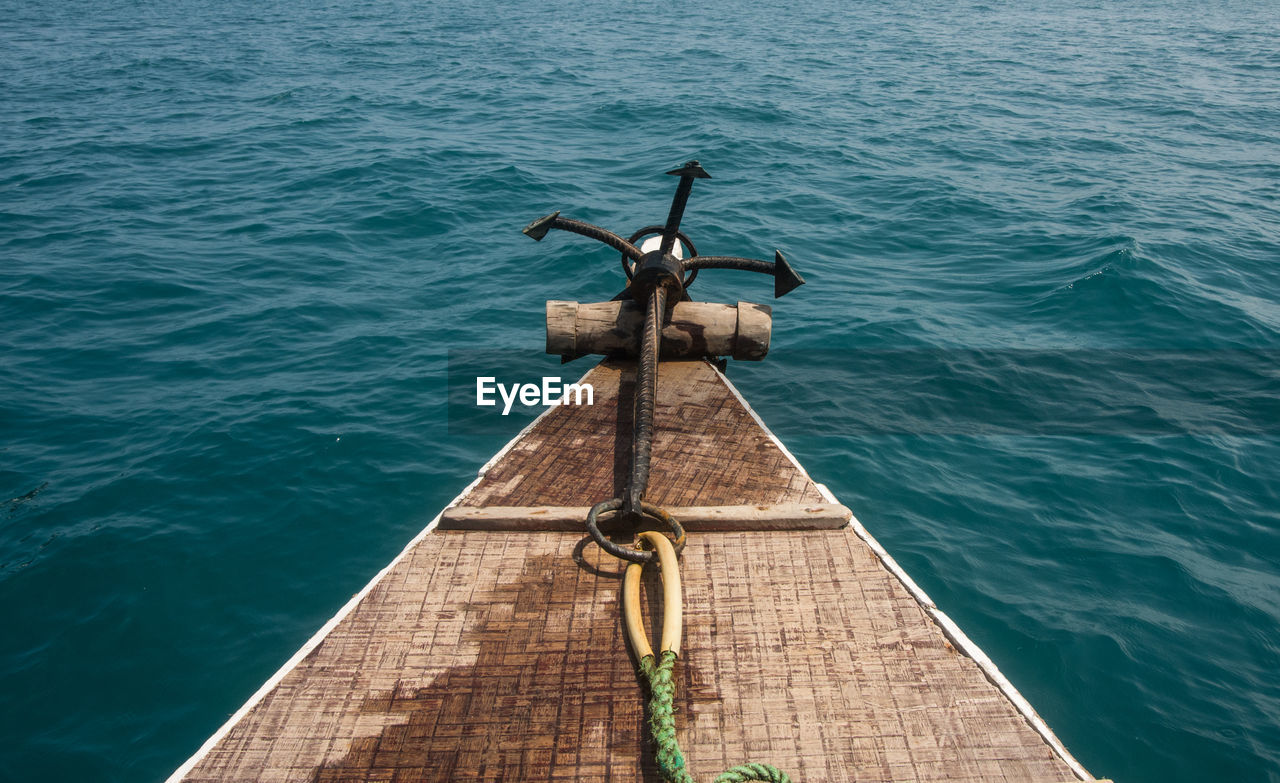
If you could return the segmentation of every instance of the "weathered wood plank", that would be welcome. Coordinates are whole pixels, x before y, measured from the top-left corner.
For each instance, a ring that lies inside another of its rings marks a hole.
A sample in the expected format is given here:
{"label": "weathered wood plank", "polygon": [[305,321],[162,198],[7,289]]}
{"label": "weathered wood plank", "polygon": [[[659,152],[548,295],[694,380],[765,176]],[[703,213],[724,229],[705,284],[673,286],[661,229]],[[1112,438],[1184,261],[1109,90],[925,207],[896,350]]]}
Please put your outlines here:
{"label": "weathered wood plank", "polygon": [[[848,508],[840,504],[814,503],[810,504],[767,504],[755,505],[672,507],[665,509],[689,532],[712,532],[766,530],[835,529],[847,525],[852,515]],[[582,531],[589,507],[538,506],[532,507],[491,506],[487,507],[453,506],[442,513],[438,528],[445,530],[536,531]],[[601,524],[603,529],[608,529],[607,520]]]}
{"label": "weathered wood plank", "polygon": [[[828,502],[811,479],[789,458],[728,389],[719,375],[703,361],[661,362],[648,500],[663,507]],[[550,410],[497,464],[488,467],[480,483],[459,503],[466,506],[587,506],[622,495],[630,460],[630,405],[633,377],[627,363],[604,362],[583,378],[594,387],[594,405],[587,407],[566,406]]]}

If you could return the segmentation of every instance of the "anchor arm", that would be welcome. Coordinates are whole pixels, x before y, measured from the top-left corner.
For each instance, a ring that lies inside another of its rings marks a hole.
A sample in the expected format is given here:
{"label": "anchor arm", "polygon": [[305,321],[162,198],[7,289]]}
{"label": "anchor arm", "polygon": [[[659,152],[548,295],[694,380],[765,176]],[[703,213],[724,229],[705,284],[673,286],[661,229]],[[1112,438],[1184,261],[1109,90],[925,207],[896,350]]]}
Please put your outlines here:
{"label": "anchor arm", "polygon": [[775,271],[774,263],[769,261],[730,256],[701,256],[688,260],[684,265],[686,269],[731,269],[758,272],[773,275]]}
{"label": "anchor arm", "polygon": [[586,222],[560,217],[558,211],[533,221],[521,231],[536,241],[540,241],[551,228],[579,234],[594,239],[612,247],[635,261],[639,261],[644,254],[635,245],[610,231]]}
{"label": "anchor arm", "polygon": [[732,269],[770,274],[774,277],[774,297],[779,298],[804,283],[804,279],[793,269],[780,251],[775,251],[775,258],[774,262],[730,256],[698,256],[684,261],[684,268],[691,271],[701,269]]}
{"label": "anchor arm", "polygon": [[694,179],[710,178],[709,174],[700,166],[698,160],[690,160],[680,168],[669,171],[666,174],[680,177],[680,181],[677,187],[664,229],[660,251],[664,254],[671,253],[687,201],[690,194]]}

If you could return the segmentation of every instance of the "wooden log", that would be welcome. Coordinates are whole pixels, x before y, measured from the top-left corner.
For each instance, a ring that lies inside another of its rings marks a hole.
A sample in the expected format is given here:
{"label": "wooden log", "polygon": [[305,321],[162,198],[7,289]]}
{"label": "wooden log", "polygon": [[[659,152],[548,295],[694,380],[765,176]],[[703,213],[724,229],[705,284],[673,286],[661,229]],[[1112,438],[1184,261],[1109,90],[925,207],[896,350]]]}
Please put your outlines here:
{"label": "wooden log", "polygon": [[[840,504],[826,503],[780,503],[769,504],[673,507],[666,509],[687,530],[694,532],[837,529],[847,525],[852,517],[851,510]],[[453,506],[443,511],[439,524],[440,529],[451,530],[529,531],[585,531],[585,522],[589,507],[555,506],[493,506],[481,507]],[[608,518],[602,520],[602,527],[608,528]]]}
{"label": "wooden log", "polygon": [[[768,306],[744,302],[733,305],[699,302],[680,302],[675,305],[662,332],[661,358],[670,359],[727,356],[740,360],[761,360],[767,354],[771,335],[771,310]],[[596,354],[618,357],[633,357],[638,353],[640,333],[643,325],[644,308],[633,300],[587,303],[552,300],[546,304],[546,351],[551,354],[573,357]]]}

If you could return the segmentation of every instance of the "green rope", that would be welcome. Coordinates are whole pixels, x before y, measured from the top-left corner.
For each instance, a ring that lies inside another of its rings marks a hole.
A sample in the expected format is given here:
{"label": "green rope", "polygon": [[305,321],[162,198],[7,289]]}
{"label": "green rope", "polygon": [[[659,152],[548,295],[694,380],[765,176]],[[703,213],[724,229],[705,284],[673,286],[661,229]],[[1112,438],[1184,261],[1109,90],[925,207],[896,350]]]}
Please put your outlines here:
{"label": "green rope", "polygon": [[[668,650],[661,653],[661,661],[655,664],[654,656],[648,655],[639,660],[639,670],[648,682],[651,695],[649,706],[649,725],[656,747],[656,758],[661,776],[668,783],[695,783],[686,767],[685,760],[676,737],[674,714],[675,686],[673,676],[676,653]],[[715,783],[744,783],[748,781],[764,781],[768,783],[791,783],[789,775],[767,764],[749,763],[726,770],[715,778]]]}

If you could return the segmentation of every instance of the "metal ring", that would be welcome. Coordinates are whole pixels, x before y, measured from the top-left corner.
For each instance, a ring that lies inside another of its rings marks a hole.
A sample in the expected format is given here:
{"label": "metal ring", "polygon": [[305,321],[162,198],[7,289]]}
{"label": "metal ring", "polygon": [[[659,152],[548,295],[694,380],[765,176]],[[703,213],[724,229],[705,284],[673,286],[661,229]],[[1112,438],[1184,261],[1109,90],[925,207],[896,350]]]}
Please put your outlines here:
{"label": "metal ring", "polygon": [[[639,238],[650,234],[661,234],[665,232],[665,226],[646,226],[632,234],[628,242],[634,245]],[[677,230],[676,237],[688,248],[690,259],[698,255],[696,249],[690,239],[681,231]],[[630,264],[625,252],[621,257],[622,268],[628,280],[632,280],[634,262]],[[698,269],[693,269],[686,280],[682,280],[682,285],[685,289],[692,284],[697,277]]]}
{"label": "metal ring", "polygon": [[[657,558],[656,552],[624,547],[611,541],[600,531],[598,518],[601,513],[616,511],[622,508],[623,502],[621,498],[615,498],[597,504],[589,511],[586,523],[587,529],[593,539],[601,549],[618,558],[637,563],[646,563],[655,562]],[[657,506],[647,503],[642,503],[643,514],[670,527],[673,535],[672,543],[677,553],[683,551],[687,538],[684,529],[669,513]]]}

